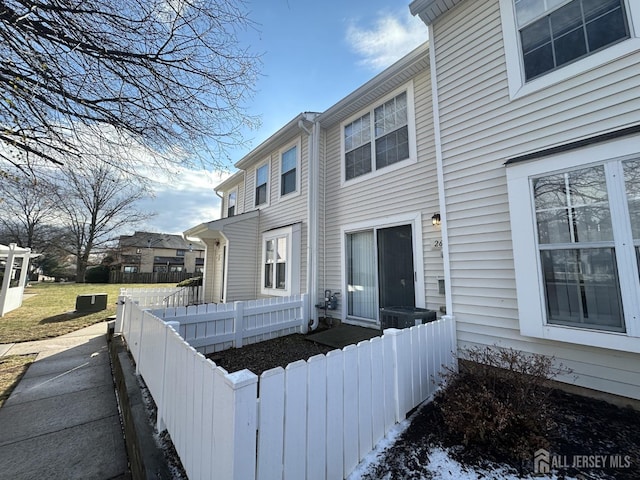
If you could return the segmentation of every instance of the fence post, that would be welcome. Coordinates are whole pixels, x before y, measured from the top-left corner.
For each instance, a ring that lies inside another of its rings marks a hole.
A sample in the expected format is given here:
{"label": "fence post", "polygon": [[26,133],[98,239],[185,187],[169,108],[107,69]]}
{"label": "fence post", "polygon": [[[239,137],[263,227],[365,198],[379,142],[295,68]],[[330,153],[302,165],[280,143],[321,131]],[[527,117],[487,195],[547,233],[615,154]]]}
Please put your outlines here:
{"label": "fence post", "polygon": [[309,320],[306,315],[310,312],[309,307],[309,295],[306,293],[302,295],[301,318],[301,333],[305,334],[308,332],[309,324]]}
{"label": "fence post", "polygon": [[236,301],[234,304],[234,322],[235,332],[234,348],[241,348],[243,345],[243,338],[245,321],[244,318],[244,302],[240,301]]}
{"label": "fence post", "polygon": [[396,422],[400,422],[404,420],[408,409],[408,398],[411,385],[411,371],[408,364],[410,360],[410,355],[407,335],[408,329],[403,330],[391,328],[384,331],[384,335],[390,335],[392,342],[392,354],[394,369],[394,388],[395,406]]}
{"label": "fence post", "polygon": [[116,311],[116,317],[115,330],[114,328],[115,333],[122,333],[123,329],[123,319],[125,299],[123,295],[118,296]]}
{"label": "fence post", "polygon": [[[216,442],[217,452],[217,467],[216,477],[237,480],[255,480],[256,471],[257,391],[258,377],[247,369],[224,375],[224,386],[215,399],[214,421],[220,428],[220,433],[224,432],[224,438],[220,438],[221,442]],[[214,374],[220,375],[225,371],[217,368]]]}

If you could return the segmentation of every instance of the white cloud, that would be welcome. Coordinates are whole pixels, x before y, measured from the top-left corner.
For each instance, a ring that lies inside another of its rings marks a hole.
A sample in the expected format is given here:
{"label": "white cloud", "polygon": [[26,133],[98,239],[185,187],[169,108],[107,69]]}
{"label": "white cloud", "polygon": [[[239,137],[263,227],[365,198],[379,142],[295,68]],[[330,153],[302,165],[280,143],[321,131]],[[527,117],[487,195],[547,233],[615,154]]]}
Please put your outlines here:
{"label": "white cloud", "polygon": [[404,13],[379,12],[375,21],[372,25],[362,25],[358,22],[352,21],[347,29],[346,38],[352,50],[363,58],[359,63],[375,70],[382,70],[396,61],[427,40],[428,31],[423,22],[409,13],[405,7]]}
{"label": "white cloud", "polygon": [[219,172],[212,173],[204,170],[183,170],[170,178],[157,180],[151,185],[155,193],[155,198],[146,199],[138,203],[139,210],[157,213],[143,225],[136,227],[137,230],[180,234],[184,231],[199,224],[220,218],[220,198],[214,193],[214,187],[224,181],[231,174]]}

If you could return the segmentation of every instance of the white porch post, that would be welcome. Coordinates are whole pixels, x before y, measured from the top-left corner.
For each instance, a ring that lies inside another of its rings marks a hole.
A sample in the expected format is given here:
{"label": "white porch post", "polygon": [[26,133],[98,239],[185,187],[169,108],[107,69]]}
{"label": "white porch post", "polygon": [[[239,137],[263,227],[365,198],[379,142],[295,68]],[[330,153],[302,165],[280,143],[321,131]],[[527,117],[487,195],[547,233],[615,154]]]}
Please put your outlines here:
{"label": "white porch post", "polygon": [[6,263],[4,270],[4,275],[0,292],[0,316],[3,316],[5,313],[5,308],[7,296],[11,278],[13,271],[13,263],[15,254],[16,244],[12,242],[9,246]]}

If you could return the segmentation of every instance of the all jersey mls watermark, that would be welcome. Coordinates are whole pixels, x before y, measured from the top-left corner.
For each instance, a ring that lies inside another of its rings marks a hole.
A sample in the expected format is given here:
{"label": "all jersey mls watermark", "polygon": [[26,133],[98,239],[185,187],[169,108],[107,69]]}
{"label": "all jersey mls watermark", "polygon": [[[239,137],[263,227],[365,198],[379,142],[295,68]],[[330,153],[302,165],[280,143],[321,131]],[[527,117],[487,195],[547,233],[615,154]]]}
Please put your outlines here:
{"label": "all jersey mls watermark", "polygon": [[551,454],[548,450],[540,449],[534,453],[534,473],[550,473],[555,470],[569,469],[573,468],[583,470],[593,469],[596,470],[615,470],[628,469],[633,466],[633,458],[629,455],[620,454],[590,455],[577,454],[571,455],[565,455]]}

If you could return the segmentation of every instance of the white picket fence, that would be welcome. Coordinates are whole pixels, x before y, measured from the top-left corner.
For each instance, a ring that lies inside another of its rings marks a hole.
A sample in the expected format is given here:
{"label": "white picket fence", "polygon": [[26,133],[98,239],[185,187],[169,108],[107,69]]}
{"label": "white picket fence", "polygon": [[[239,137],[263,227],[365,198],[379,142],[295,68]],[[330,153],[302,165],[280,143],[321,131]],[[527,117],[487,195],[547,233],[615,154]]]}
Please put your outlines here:
{"label": "white picket fence", "polygon": [[302,479],[342,479],[349,475],[359,462],[396,423],[403,420],[408,412],[433,395],[444,365],[455,367],[456,336],[454,318],[444,317],[438,321],[403,330],[390,329],[382,336],[321,355],[264,372],[259,378],[248,369],[230,374],[206,358],[180,336],[168,323],[130,300],[122,310],[124,334],[137,365],[158,407],[158,429],[167,429],[190,479],[235,479],[239,480]]}
{"label": "white picket fence", "polygon": [[307,326],[304,320],[307,310],[308,294],[296,296],[262,299],[224,304],[206,304],[171,308],[153,309],[151,313],[166,321],[176,321],[180,323],[178,333],[193,347],[201,353],[208,354],[233,347],[238,348],[246,344],[250,344],[293,333],[307,331]]}

